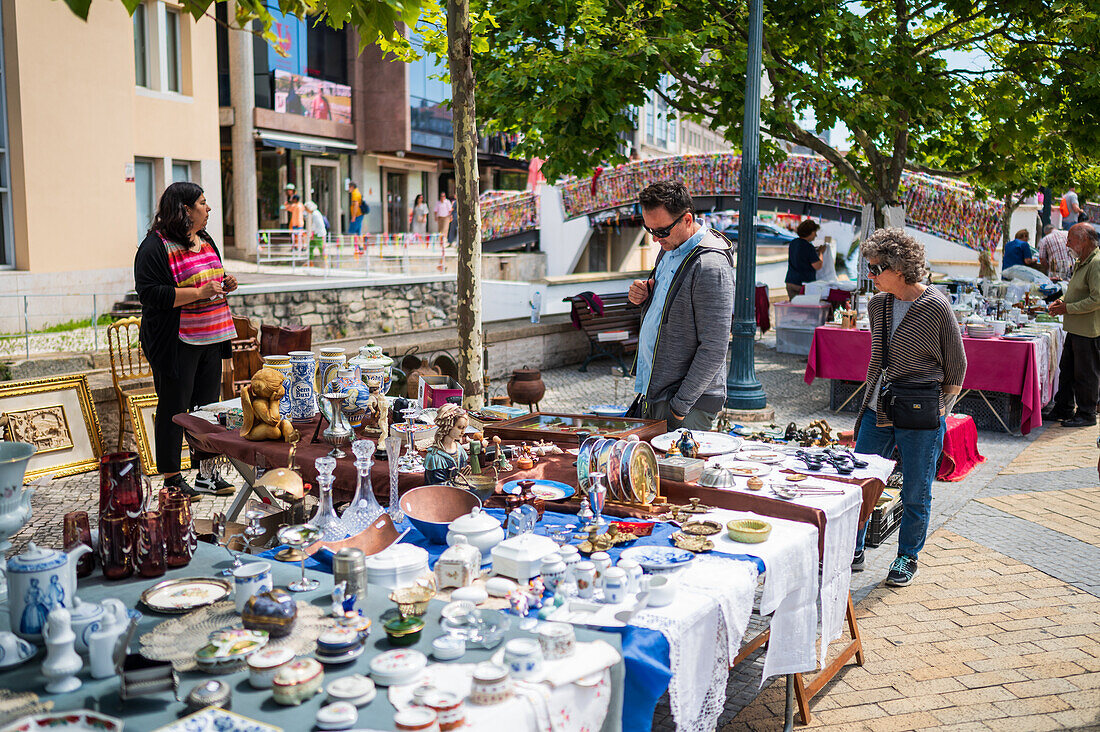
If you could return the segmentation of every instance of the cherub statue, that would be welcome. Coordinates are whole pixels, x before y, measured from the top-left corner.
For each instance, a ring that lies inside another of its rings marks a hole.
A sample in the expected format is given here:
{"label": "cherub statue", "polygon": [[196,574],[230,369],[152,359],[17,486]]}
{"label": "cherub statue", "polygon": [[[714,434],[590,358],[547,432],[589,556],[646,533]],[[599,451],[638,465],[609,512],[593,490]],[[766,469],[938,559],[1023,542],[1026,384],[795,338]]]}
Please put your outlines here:
{"label": "cherub statue", "polygon": [[380,375],[374,374],[366,376],[365,382],[371,394],[366,405],[366,413],[363,420],[363,426],[375,426],[380,433],[378,439],[379,444],[383,444],[388,436],[389,404],[385,396],[381,391],[382,380]]}
{"label": "cherub statue", "polygon": [[435,421],[437,428],[433,445],[428,448],[424,459],[425,469],[425,479],[427,484],[453,484],[454,477],[469,461],[467,452],[461,443],[469,422],[464,409],[452,403],[446,403],[438,409]]}
{"label": "cherub statue", "polygon": [[289,420],[282,418],[279,409],[280,401],[284,393],[283,376],[279,371],[262,367],[252,378],[250,383],[242,388],[240,393],[243,413],[243,422],[240,432],[245,439],[255,441],[278,440],[289,442],[299,439],[298,433]]}

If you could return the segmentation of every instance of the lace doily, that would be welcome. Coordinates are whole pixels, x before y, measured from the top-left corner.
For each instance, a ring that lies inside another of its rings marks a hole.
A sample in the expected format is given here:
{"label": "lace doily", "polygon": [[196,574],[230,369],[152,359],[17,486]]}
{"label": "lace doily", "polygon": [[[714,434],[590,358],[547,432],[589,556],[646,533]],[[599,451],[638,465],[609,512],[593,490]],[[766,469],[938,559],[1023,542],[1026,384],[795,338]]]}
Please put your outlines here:
{"label": "lace doily", "polygon": [[50,712],[54,705],[53,701],[41,702],[37,694],[30,692],[16,692],[9,689],[0,689],[0,725],[5,725],[28,716]]}
{"label": "lace doily", "polygon": [[[220,602],[205,608],[200,608],[181,617],[166,620],[140,638],[141,654],[150,659],[171,662],[176,670],[181,672],[195,670],[197,665],[194,659],[195,652],[207,643],[211,632],[242,627],[240,615],[236,612],[235,603],[230,600]],[[270,638],[267,647],[288,648],[298,655],[306,655],[315,651],[317,638],[324,629],[332,625],[332,619],[323,616],[323,608],[297,600],[298,615],[291,634],[281,638]]]}

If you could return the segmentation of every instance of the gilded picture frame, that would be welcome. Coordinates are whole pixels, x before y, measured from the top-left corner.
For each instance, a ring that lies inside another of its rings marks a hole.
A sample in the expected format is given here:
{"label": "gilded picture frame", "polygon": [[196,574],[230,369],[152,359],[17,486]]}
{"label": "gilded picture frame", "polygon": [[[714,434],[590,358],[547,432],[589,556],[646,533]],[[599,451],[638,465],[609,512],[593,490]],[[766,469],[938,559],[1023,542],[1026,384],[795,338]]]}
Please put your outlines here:
{"label": "gilded picture frame", "polygon": [[[134,435],[140,462],[144,475],[157,475],[159,472],[156,461],[156,443],[154,425],[154,418],[158,400],[156,394],[143,394],[129,397],[127,401],[130,416],[134,430]],[[185,470],[191,468],[191,463],[188,444],[184,439],[181,457],[181,469]]]}
{"label": "gilded picture frame", "polygon": [[3,435],[5,440],[29,442],[39,448],[28,463],[25,480],[30,481],[43,476],[64,477],[95,470],[103,453],[99,421],[86,377],[83,373],[12,382],[0,382],[0,419],[3,423]]}

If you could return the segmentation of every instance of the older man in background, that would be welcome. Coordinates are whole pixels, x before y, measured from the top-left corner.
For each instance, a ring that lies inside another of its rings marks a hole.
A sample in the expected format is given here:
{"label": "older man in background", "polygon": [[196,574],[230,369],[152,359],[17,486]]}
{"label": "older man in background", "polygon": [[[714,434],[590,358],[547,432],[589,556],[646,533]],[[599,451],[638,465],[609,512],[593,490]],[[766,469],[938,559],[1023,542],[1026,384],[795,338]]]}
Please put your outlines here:
{"label": "older man in background", "polygon": [[1100,235],[1090,224],[1080,223],[1071,227],[1068,233],[1067,245],[1077,259],[1063,299],[1057,300],[1050,305],[1049,312],[1054,315],[1063,315],[1063,325],[1066,335],[1060,363],[1059,386],[1052,408],[1042,416],[1046,419],[1061,419],[1064,427],[1092,426],[1096,424],[1097,403],[1100,398],[1100,259],[1097,255]]}
{"label": "older man in background", "polygon": [[1076,257],[1067,248],[1068,232],[1057,228],[1051,224],[1047,224],[1043,229],[1044,236],[1040,239],[1038,247],[1040,260],[1047,274],[1054,280],[1069,280]]}

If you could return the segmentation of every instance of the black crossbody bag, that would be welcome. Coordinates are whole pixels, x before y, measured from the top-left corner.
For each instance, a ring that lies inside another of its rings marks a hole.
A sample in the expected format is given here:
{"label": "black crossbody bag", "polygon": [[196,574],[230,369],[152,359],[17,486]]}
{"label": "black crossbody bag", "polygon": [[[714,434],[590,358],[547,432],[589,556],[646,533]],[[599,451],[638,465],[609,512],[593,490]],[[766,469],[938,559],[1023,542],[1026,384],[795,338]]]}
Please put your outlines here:
{"label": "black crossbody bag", "polygon": [[939,423],[940,384],[934,381],[906,383],[888,381],[887,376],[889,343],[894,301],[893,295],[887,297],[882,328],[882,392],[880,396],[886,417],[896,428],[920,430],[938,429]]}

